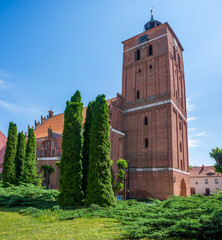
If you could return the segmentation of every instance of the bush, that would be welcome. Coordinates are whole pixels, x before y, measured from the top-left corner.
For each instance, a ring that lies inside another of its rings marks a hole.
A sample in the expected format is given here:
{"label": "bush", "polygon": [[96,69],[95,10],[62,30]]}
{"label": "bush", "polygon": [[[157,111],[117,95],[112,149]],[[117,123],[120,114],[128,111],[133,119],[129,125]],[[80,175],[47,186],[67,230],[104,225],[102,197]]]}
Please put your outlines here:
{"label": "bush", "polygon": [[[28,208],[20,210],[20,214],[30,215],[43,221],[52,221],[67,220],[84,217],[89,218],[96,217],[117,219],[119,223],[119,228],[126,234],[122,237],[136,239],[144,238],[153,239],[206,239],[208,240],[221,239],[222,231],[222,194],[220,193],[209,196],[195,195],[188,197],[172,197],[165,201],[153,200],[149,203],[139,202],[135,200],[122,201],[118,202],[113,206],[105,207],[105,208],[95,204],[91,204],[88,208],[64,209],[59,208],[56,202],[56,198],[59,192],[55,190],[44,190],[35,186],[22,184],[21,186],[10,186],[7,188],[0,188],[0,205],[5,206],[29,206]],[[47,208],[42,210],[40,206]]]}
{"label": "bush", "polygon": [[39,208],[50,208],[55,205],[57,205],[57,199],[59,192],[56,190],[45,190],[41,187],[38,187],[32,184],[20,183],[19,187],[14,185],[8,184],[8,188],[3,188],[2,184],[0,184],[0,206],[8,207],[25,206],[31,206]]}

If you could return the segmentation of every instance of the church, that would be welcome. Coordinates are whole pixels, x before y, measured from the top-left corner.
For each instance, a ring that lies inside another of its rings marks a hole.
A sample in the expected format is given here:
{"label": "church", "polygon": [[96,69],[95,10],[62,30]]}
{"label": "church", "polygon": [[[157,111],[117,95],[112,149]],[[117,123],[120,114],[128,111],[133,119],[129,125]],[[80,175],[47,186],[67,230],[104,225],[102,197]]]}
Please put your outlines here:
{"label": "church", "polygon": [[[168,23],[162,23],[154,19],[152,11],[151,12],[151,19],[144,26],[143,32],[122,42],[123,48],[122,89],[122,94],[117,93],[116,97],[108,100],[110,128],[111,156],[113,163],[113,172],[117,174],[116,163],[119,158],[123,158],[128,161],[127,176],[124,185],[124,192],[127,198],[146,199],[152,198],[165,199],[171,195],[180,196],[185,196],[190,195],[190,182],[188,148],[187,120],[186,99],[183,56],[183,48],[178,38]],[[61,148],[64,119],[64,113],[55,115],[51,109],[47,117],[41,116],[41,121],[35,121],[34,129],[36,138],[37,152],[37,165],[39,172],[42,164],[48,164],[54,167],[55,171],[50,177],[51,179],[50,188],[59,189],[59,172],[56,162],[61,160]],[[83,115],[83,119],[85,119],[86,113],[86,108],[84,108]]]}

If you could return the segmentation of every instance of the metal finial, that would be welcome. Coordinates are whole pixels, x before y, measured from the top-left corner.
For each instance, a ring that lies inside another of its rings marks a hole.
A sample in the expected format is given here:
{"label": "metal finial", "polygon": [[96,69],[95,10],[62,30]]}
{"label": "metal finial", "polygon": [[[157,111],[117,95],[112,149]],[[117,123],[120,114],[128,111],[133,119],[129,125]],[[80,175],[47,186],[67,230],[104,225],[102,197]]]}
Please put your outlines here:
{"label": "metal finial", "polygon": [[150,11],[151,13],[151,21],[154,21],[153,12],[153,6]]}

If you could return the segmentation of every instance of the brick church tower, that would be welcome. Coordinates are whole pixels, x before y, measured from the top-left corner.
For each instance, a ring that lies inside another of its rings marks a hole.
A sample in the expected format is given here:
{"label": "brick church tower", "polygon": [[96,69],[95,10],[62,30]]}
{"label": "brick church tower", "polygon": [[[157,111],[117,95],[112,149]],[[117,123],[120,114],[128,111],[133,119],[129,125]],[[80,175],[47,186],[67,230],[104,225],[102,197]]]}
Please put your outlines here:
{"label": "brick church tower", "polygon": [[[144,32],[123,42],[124,47],[123,52],[123,62],[122,93],[111,99],[107,100],[109,111],[111,154],[110,156],[113,161],[113,173],[117,176],[117,170],[116,163],[119,158],[123,158],[127,160],[129,166],[127,170],[127,175],[124,192],[128,198],[148,199],[151,198],[166,199],[169,195],[190,195],[190,184],[188,150],[187,124],[186,101],[183,59],[182,53],[183,49],[178,39],[168,23],[162,24],[154,19],[152,14],[151,19],[144,27]],[[50,177],[51,181],[50,188],[59,188],[59,171],[56,162],[60,161],[62,153],[61,147],[64,121],[64,114],[54,115],[50,109],[48,117],[41,116],[41,122],[35,121],[35,132],[37,147],[37,167],[41,173],[41,165],[46,164],[52,165],[56,170]],[[87,106],[83,110],[83,119],[85,119]],[[43,186],[45,180],[43,175]]]}
{"label": "brick church tower", "polygon": [[129,39],[123,42],[123,62],[122,85],[123,108],[122,121],[122,130],[125,134],[124,155],[129,164],[127,183],[127,194],[129,198],[134,198],[147,199],[151,197],[160,199],[164,199],[171,195],[190,195],[189,161],[188,155],[187,117],[183,57],[183,48],[177,37],[167,22],[162,24],[154,19],[151,10],[151,20],[144,27],[144,32]]}

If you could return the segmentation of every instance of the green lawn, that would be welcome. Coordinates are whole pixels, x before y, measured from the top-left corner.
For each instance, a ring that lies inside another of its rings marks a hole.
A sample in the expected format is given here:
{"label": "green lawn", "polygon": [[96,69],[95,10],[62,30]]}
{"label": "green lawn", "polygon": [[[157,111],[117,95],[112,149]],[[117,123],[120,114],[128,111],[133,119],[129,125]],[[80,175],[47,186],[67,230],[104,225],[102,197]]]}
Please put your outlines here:
{"label": "green lawn", "polygon": [[119,233],[115,227],[118,221],[111,219],[99,218],[87,219],[82,218],[66,221],[59,221],[53,222],[52,219],[37,219],[30,216],[25,216],[20,214],[16,212],[6,212],[5,209],[0,210],[0,239],[23,240],[28,239],[26,240],[34,239],[39,240],[43,239],[47,240],[56,239],[62,240],[75,239],[116,239],[120,238]]}

